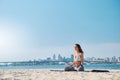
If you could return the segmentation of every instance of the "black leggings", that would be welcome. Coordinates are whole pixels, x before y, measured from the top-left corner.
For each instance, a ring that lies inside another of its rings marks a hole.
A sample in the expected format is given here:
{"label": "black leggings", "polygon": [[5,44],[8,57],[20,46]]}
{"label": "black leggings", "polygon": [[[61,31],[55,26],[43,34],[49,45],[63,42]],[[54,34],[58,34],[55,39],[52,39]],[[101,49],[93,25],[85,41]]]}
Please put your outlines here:
{"label": "black leggings", "polygon": [[[65,67],[65,71],[78,71],[76,70],[75,70],[73,66],[70,65]],[[81,67],[80,66],[79,71],[84,71],[84,66],[82,64]]]}

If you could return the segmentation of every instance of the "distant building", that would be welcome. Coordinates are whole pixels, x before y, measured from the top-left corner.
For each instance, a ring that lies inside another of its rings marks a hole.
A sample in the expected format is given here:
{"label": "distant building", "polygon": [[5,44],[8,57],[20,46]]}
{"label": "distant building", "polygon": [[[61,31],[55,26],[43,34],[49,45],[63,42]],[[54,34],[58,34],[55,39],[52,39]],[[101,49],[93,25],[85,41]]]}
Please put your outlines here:
{"label": "distant building", "polygon": [[65,61],[66,61],[66,58],[64,56],[62,60]]}
{"label": "distant building", "polygon": [[54,53],[53,58],[54,62],[56,59],[56,55]]}
{"label": "distant building", "polygon": [[117,62],[117,60],[116,56],[113,56],[111,60],[111,62]]}
{"label": "distant building", "polygon": [[89,62],[92,61],[92,58],[88,57],[85,59],[85,60]]}
{"label": "distant building", "polygon": [[58,61],[62,61],[62,57],[59,53],[58,57]]}
{"label": "distant building", "polygon": [[47,61],[51,61],[51,58],[49,57],[48,56]]}
{"label": "distant building", "polygon": [[105,59],[101,58],[96,58],[95,61],[100,62],[105,62]]}
{"label": "distant building", "polygon": [[94,57],[92,57],[92,61],[95,61],[97,59]]}
{"label": "distant building", "polygon": [[104,62],[110,62],[110,58],[108,57],[107,56],[104,60],[106,61]]}
{"label": "distant building", "polygon": [[74,55],[72,53],[70,60],[71,61],[73,61],[74,57]]}
{"label": "distant building", "polygon": [[118,57],[118,62],[120,62],[120,57]]}

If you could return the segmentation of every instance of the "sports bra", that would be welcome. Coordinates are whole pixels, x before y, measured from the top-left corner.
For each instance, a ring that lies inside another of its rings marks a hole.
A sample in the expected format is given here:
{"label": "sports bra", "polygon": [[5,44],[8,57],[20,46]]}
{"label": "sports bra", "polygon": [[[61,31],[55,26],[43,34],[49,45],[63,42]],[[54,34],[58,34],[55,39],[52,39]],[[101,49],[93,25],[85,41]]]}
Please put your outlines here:
{"label": "sports bra", "polygon": [[81,61],[80,55],[76,57],[74,57],[74,61]]}

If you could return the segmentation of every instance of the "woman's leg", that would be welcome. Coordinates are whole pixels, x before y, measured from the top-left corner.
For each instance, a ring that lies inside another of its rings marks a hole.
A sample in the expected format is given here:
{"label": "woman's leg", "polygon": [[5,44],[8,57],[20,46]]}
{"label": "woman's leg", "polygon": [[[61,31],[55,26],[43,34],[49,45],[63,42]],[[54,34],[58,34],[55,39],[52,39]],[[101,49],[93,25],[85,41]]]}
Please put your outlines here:
{"label": "woman's leg", "polygon": [[65,71],[77,71],[74,69],[75,68],[70,65],[65,67]]}

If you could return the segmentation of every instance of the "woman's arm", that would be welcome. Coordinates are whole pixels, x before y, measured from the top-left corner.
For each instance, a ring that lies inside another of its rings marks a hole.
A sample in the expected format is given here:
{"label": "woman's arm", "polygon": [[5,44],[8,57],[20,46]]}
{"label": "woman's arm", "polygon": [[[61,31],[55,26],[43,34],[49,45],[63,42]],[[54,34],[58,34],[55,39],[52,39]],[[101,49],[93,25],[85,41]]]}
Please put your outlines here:
{"label": "woman's arm", "polygon": [[81,57],[81,65],[85,64],[84,63],[84,54],[82,52]]}
{"label": "woman's arm", "polygon": [[74,65],[75,64],[74,60],[75,60],[75,53],[74,55],[74,59],[73,62],[69,65]]}

